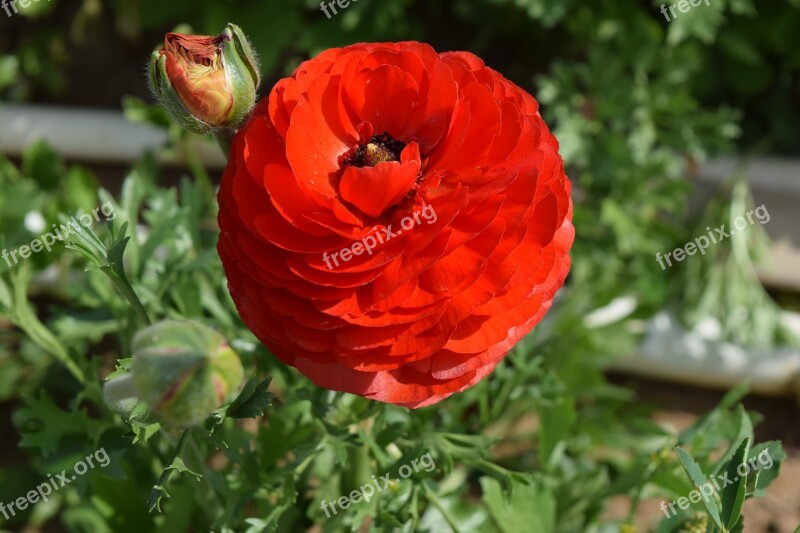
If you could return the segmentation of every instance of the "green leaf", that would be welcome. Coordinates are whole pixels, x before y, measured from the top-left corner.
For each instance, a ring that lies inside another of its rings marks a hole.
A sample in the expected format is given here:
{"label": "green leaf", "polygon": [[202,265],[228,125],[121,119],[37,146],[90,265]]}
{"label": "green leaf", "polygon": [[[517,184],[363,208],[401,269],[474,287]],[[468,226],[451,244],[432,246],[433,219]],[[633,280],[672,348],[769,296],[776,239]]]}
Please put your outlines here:
{"label": "green leaf", "polygon": [[557,398],[540,402],[538,409],[541,422],[541,430],[539,436],[539,456],[542,464],[547,464],[560,443],[570,432],[577,416],[573,398],[569,397],[557,397]]}
{"label": "green leaf", "polygon": [[232,418],[255,418],[262,415],[265,409],[270,405],[274,395],[267,390],[273,378],[269,377],[257,385],[257,379],[252,379],[247,382],[239,396],[233,401],[226,411],[226,415]]}
{"label": "green leaf", "polygon": [[148,500],[148,506],[151,513],[154,511],[162,512],[161,505],[162,499],[171,497],[168,492],[162,485],[154,485]]}
{"label": "green leaf", "polygon": [[122,105],[125,117],[130,121],[139,123],[148,124],[163,128],[168,128],[171,122],[169,116],[164,108],[160,105],[151,105],[139,98],[132,96],[123,97]]}
{"label": "green leaf", "polygon": [[49,455],[57,450],[62,439],[69,435],[82,435],[96,443],[107,426],[107,422],[92,419],[83,411],[66,411],[56,406],[50,397],[41,391],[39,397],[27,396],[23,398],[25,403],[23,407],[14,413],[13,419],[21,434],[20,447],[40,449],[44,456]]}
{"label": "green leaf", "polygon": [[780,472],[780,467],[786,456],[784,449],[779,441],[768,441],[768,442],[757,444],[750,450],[748,464],[751,464],[750,460],[756,457],[756,469],[758,474],[753,491],[756,496],[759,496],[778,476]]}
{"label": "green leaf", "polygon": [[743,440],[748,439],[753,440],[753,426],[750,418],[743,406],[740,403],[736,408],[737,423],[738,423],[737,433],[732,440],[732,444],[726,452],[720,459],[716,467],[713,472],[714,475],[718,474],[729,462],[737,451]]}
{"label": "green leaf", "polygon": [[[82,214],[88,214],[97,208],[97,204],[99,183],[96,177],[89,171],[83,168],[75,166],[70,168],[63,178],[61,184],[62,193],[71,210],[80,212]],[[98,211],[98,218],[101,213]]]}
{"label": "green leaf", "polygon": [[47,2],[18,2],[18,9],[20,14],[26,17],[33,18],[39,18],[51,11],[57,3],[50,0]]}
{"label": "green leaf", "polygon": [[[147,443],[161,428],[160,423],[155,422],[147,424],[135,421],[131,423],[131,428],[134,433],[135,437],[132,444],[140,443]],[[145,404],[139,402],[143,405]]]}
{"label": "green leaf", "polygon": [[11,85],[15,82],[19,74],[19,60],[14,55],[4,55],[0,57],[0,90]]}
{"label": "green leaf", "polygon": [[503,533],[549,533],[555,530],[556,502],[555,497],[547,486],[535,480],[526,483],[514,481],[513,489],[510,496],[504,492],[499,481],[491,477],[485,476],[479,479],[483,492],[483,501],[488,508],[493,519]]}
{"label": "green leaf", "polygon": [[51,191],[55,190],[59,187],[61,179],[65,172],[64,166],[61,160],[54,150],[44,141],[38,141],[33,144],[23,153],[22,160],[22,164],[23,172],[35,180],[41,188]]}
{"label": "green leaf", "polygon": [[728,529],[732,529],[740,519],[742,507],[745,499],[748,474],[741,476],[739,473],[739,468],[742,464],[748,469],[747,456],[751,441],[749,437],[742,440],[737,448],[726,469],[727,479],[733,481],[724,488],[721,496],[722,504],[722,510],[721,517]]}
{"label": "green leaf", "polygon": [[[54,357],[69,370],[78,382],[84,383],[85,379],[83,371],[71,356],[70,353],[64,345],[40,320],[28,297],[28,285],[33,274],[29,263],[23,263],[16,269],[11,271],[10,278],[13,292],[8,317],[13,323],[26,333],[31,340],[40,348]],[[8,296],[5,283],[0,283],[0,299],[7,300]]]}
{"label": "green leaf", "polygon": [[187,474],[192,476],[198,479],[202,479],[202,475],[189,469],[184,462],[180,457],[176,457],[171,465],[166,470],[173,470],[179,473],[183,474]]}
{"label": "green leaf", "polygon": [[[688,452],[679,447],[675,448],[684,469],[697,490],[702,493],[701,488],[709,482],[699,466]],[[722,530],[724,529],[720,516],[721,511],[718,503],[715,498],[702,498],[703,503],[710,516],[716,525]]]}

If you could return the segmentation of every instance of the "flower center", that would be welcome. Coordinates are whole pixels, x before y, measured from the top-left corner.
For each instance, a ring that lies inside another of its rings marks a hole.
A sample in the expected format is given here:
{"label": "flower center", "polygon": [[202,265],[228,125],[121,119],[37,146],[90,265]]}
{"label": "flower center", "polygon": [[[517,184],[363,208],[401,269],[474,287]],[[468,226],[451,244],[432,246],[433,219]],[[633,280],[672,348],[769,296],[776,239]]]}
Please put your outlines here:
{"label": "flower center", "polygon": [[338,187],[342,199],[370,217],[379,217],[389,208],[401,202],[414,187],[422,166],[418,143],[413,141],[408,143],[396,140],[387,133],[372,136],[371,124],[358,129],[360,143],[339,158],[341,171]]}
{"label": "flower center", "polygon": [[379,135],[375,135],[366,143],[359,144],[355,149],[356,150],[343,161],[343,167],[352,166],[359,168],[366,167],[373,167],[383,162],[395,162],[400,161],[400,157],[403,150],[407,145],[401,141],[396,140],[387,133]]}

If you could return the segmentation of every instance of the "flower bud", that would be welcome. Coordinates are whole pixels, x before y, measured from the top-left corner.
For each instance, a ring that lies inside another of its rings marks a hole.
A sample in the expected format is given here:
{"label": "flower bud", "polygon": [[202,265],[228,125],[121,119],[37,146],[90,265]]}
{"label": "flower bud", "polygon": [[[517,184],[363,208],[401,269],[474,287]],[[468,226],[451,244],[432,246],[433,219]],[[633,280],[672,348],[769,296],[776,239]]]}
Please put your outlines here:
{"label": "flower bud", "polygon": [[131,375],[106,383],[106,398],[123,399],[113,390],[125,385],[114,382],[128,379],[133,382],[132,392],[171,425],[185,427],[200,424],[237,392],[243,378],[243,369],[239,358],[219,333],[197,322],[167,320],[146,328],[135,335],[132,344],[133,359]]}
{"label": "flower bud", "polygon": [[236,129],[247,119],[256,101],[256,93],[260,82],[259,67],[251,46],[239,27],[229,23],[224,32],[216,37],[168,33],[163,46],[152,54],[150,66],[150,82],[155,95],[173,117],[185,128],[195,133],[204,134],[216,128]]}

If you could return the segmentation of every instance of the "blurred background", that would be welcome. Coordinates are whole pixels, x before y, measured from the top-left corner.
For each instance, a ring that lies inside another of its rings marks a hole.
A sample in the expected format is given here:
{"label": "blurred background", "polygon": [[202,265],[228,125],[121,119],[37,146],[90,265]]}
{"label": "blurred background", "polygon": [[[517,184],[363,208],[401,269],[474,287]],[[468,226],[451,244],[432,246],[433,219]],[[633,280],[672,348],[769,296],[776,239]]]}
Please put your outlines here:
{"label": "blurred background", "polygon": [[[144,72],[149,54],[169,30],[215,35],[230,21],[242,26],[261,58],[264,97],[275,82],[324,49],[364,41],[420,40],[441,51],[468,50],[539,99],[544,118],[554,131],[574,187],[576,238],[571,276],[548,317],[488,382],[447,402],[444,414],[397,415],[407,436],[438,429],[482,438],[464,447],[488,448],[492,464],[529,473],[541,483],[530,507],[546,520],[525,515],[525,503],[497,503],[464,451],[464,471],[452,465],[414,530],[525,531],[532,519],[540,531],[684,530],[687,522],[661,520],[658,502],[689,493],[686,481],[678,482],[679,462],[657,455],[678,441],[713,463],[715,446],[736,426],[731,408],[741,398],[756,424],[755,441],[782,440],[786,454],[780,474],[761,499],[747,501],[745,531],[792,532],[800,521],[800,314],[800,47],[800,0],[711,0],[665,18],[661,2],[553,0],[358,0],[329,18],[314,0],[41,0],[24,7],[18,2],[0,13],[0,249],[28,244],[64,213],[86,212],[113,198],[121,217],[136,228],[126,267],[147,308],[162,316],[203,316],[241,344],[244,360],[275,377],[276,394],[284,400],[266,431],[262,420],[245,429],[265,442],[285,438],[281,450],[262,454],[262,471],[278,473],[319,428],[304,433],[289,421],[293,395],[350,423],[389,414],[323,395],[256,345],[232,311],[216,257],[213,188],[225,161],[211,141],[182,133],[150,99]],[[169,438],[131,451],[127,426],[95,403],[97,392],[52,362],[75,356],[82,371],[105,377],[124,353],[134,323],[105,281],[83,272],[85,264],[62,247],[13,269],[0,262],[0,501],[10,501],[74,454],[106,441],[117,469],[112,480],[101,475],[8,523],[0,516],[0,529],[35,531],[203,530],[222,523],[201,514],[186,483],[173,500],[181,516],[151,517],[144,508],[156,457],[168,455]],[[362,521],[313,526],[319,481],[338,469],[328,451],[318,450],[312,470],[294,478],[292,503],[274,497],[274,478],[264,508],[228,505],[225,524],[238,532],[247,516],[265,519],[264,530],[391,528],[379,512]],[[765,214],[705,251],[663,268],[657,259],[724,224],[729,229],[757,206]],[[55,422],[68,413],[75,418],[63,428]],[[518,512],[503,522],[503,504]],[[124,494],[145,494],[140,506]]]}

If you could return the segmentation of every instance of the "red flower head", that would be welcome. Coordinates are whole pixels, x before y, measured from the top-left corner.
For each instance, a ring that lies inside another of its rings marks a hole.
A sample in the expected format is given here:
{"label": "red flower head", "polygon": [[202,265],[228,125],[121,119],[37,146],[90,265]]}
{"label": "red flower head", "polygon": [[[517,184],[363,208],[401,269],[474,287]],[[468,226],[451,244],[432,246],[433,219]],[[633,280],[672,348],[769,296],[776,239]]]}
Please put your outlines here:
{"label": "red flower head", "polygon": [[291,77],[281,80],[236,137],[219,193],[221,237],[218,248],[228,277],[230,291],[245,323],[279,359],[295,367],[320,386],[410,407],[429,406],[480,381],[545,314],[570,269],[569,251],[574,237],[570,189],[556,141],[538,113],[535,99],[468,52],[438,53],[423,43],[357,44],[327,51],[300,66]]}

